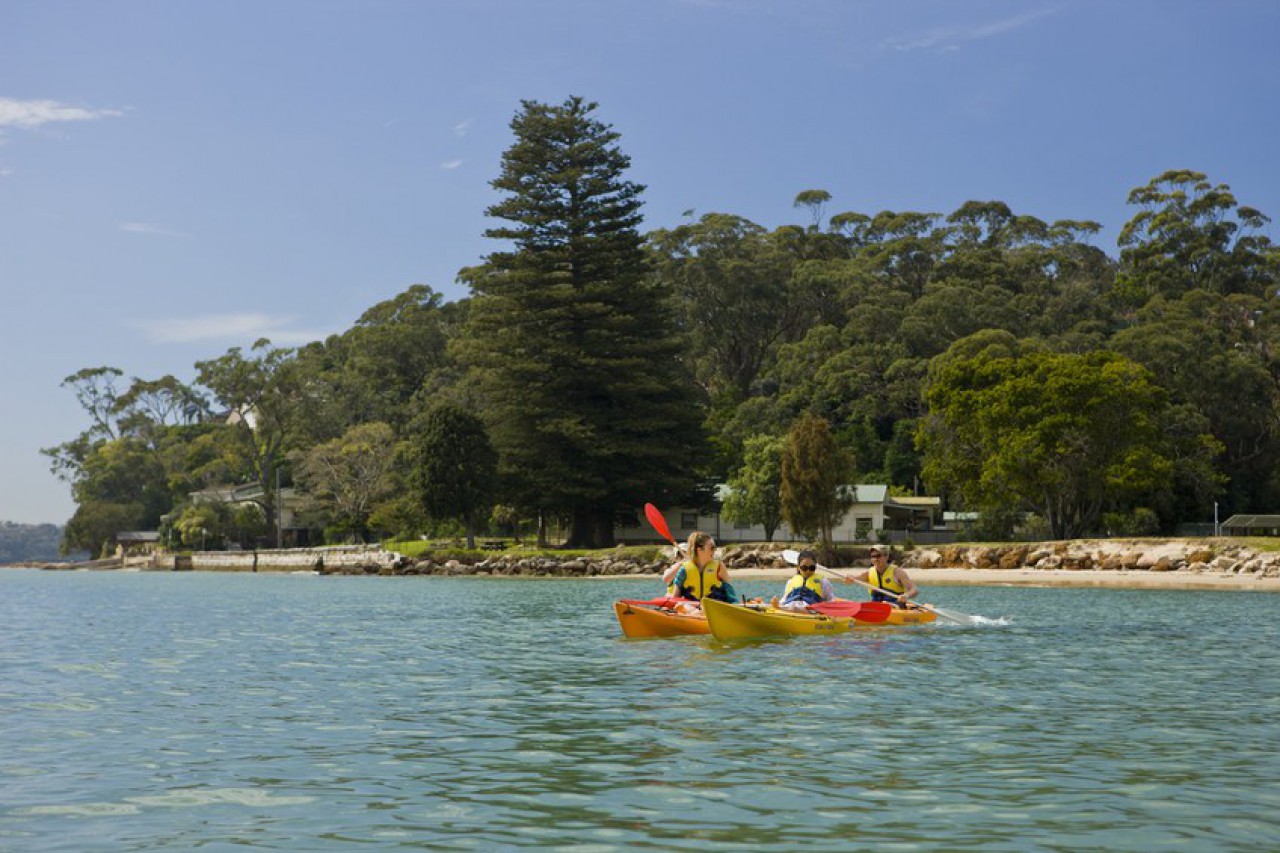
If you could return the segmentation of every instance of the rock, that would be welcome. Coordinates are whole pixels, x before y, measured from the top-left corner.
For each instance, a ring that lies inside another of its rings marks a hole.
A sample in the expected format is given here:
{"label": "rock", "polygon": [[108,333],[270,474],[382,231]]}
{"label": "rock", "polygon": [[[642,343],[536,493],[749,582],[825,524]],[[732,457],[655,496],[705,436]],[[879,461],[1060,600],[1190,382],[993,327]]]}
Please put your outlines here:
{"label": "rock", "polygon": [[1091,570],[1094,564],[1091,556],[1087,554],[1081,555],[1074,555],[1064,558],[1062,562],[1062,567],[1064,570],[1077,571],[1084,571]]}
{"label": "rock", "polygon": [[1166,572],[1173,571],[1175,567],[1174,562],[1167,557],[1160,557],[1149,567],[1149,571],[1156,572]]}
{"label": "rock", "polygon": [[1010,570],[1020,568],[1026,564],[1028,554],[1030,549],[1026,546],[1007,548],[998,560],[998,567],[1003,570]]}

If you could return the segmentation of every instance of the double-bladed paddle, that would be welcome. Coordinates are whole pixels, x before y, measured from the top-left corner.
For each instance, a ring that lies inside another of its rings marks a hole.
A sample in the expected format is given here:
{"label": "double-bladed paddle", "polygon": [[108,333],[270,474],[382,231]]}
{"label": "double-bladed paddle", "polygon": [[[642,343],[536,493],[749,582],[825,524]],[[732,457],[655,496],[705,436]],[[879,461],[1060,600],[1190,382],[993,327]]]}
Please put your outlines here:
{"label": "double-bladed paddle", "polygon": [[859,602],[843,600],[836,600],[828,602],[819,602],[808,605],[808,610],[832,617],[853,618],[859,621],[874,623],[884,622],[888,619],[893,609],[892,605],[884,602]]}
{"label": "double-bladed paddle", "polygon": [[[931,612],[944,619],[962,625],[973,625],[976,621],[975,617],[954,611],[946,610],[922,603],[916,603],[916,606]],[[818,568],[827,571],[836,576],[860,585],[896,600],[900,600],[900,596],[874,586],[864,581],[842,573],[834,571],[818,563]],[[798,564],[799,552],[788,549],[783,551],[783,557],[788,563]]]}
{"label": "double-bladed paddle", "polygon": [[647,600],[629,599],[620,599],[621,602],[630,606],[636,606],[653,607],[671,609],[681,602],[686,600],[671,596],[664,596]]}

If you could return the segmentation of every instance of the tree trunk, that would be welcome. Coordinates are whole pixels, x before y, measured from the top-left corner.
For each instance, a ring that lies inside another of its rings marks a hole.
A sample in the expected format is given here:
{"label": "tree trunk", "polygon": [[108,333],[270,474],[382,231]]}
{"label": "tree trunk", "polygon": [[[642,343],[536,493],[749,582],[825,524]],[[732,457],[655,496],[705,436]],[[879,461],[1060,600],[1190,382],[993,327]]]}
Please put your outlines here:
{"label": "tree trunk", "polygon": [[579,507],[574,509],[571,517],[570,532],[565,547],[587,549],[603,548],[611,546],[613,537],[612,512],[593,507]]}

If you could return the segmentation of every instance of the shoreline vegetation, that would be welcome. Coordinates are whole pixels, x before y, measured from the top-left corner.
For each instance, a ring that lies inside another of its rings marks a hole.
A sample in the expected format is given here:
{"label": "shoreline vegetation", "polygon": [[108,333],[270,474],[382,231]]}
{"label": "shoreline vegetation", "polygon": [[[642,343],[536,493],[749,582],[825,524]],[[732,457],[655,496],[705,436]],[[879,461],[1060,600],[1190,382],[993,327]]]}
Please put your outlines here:
{"label": "shoreline vegetation", "polygon": [[[993,544],[961,544],[893,550],[892,561],[909,569],[921,587],[955,585],[999,585],[1184,590],[1242,590],[1280,592],[1280,550],[1269,550],[1280,543],[1215,538],[1207,539],[1127,539]],[[87,562],[26,562],[10,566],[52,570],[199,571],[290,572],[329,575],[613,578],[625,576],[657,580],[670,561],[657,548],[623,548],[558,556],[551,553],[522,554],[515,550],[501,553],[408,556],[376,546],[252,552],[200,552],[189,555],[164,554]],[[792,542],[725,547],[724,558],[738,580],[785,579],[795,571],[782,559],[781,550]],[[835,572],[865,566],[867,545],[841,549],[841,565],[832,567]]]}

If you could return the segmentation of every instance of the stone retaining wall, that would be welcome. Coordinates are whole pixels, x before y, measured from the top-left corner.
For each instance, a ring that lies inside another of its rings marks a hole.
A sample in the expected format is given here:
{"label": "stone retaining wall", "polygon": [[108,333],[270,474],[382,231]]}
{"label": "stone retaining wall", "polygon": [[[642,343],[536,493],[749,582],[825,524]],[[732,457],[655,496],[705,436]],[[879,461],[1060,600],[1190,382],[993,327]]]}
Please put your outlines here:
{"label": "stone retaining wall", "polygon": [[[1228,539],[1195,539],[1191,540],[1086,540],[998,545],[949,545],[891,552],[891,561],[908,568],[950,568],[983,570],[1108,571],[1189,572],[1280,577],[1280,552],[1260,552]],[[413,560],[373,545],[247,552],[198,552],[188,555],[159,555],[126,561],[126,565],[156,570],[259,571],[317,571],[323,574],[372,575],[425,575],[554,576],[573,577],[659,574],[671,564],[668,559],[645,560],[607,552],[593,558],[499,554],[471,561],[426,559]],[[750,547],[735,546],[724,548],[723,559],[731,569],[788,569],[780,554],[786,544]],[[836,568],[866,567],[868,546],[845,551]]]}
{"label": "stone retaining wall", "polygon": [[165,554],[139,558],[137,563],[125,563],[155,570],[246,571],[299,571],[312,570],[324,572],[339,570],[372,568],[375,572],[382,568],[404,564],[404,558],[396,552],[387,551],[376,545],[357,545],[328,547],[249,551],[234,551],[194,552],[188,555]]}
{"label": "stone retaining wall", "polygon": [[1145,571],[1259,575],[1265,577],[1280,577],[1280,552],[1260,552],[1228,539],[1196,539],[1192,540],[1075,540],[1063,542],[1023,543],[998,546],[948,546],[920,549],[895,555],[894,561],[907,568],[964,568],[986,570]]}

